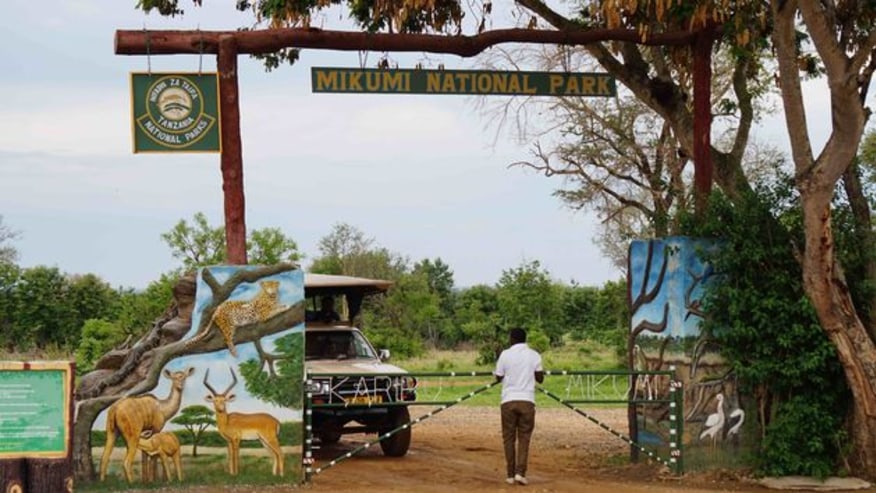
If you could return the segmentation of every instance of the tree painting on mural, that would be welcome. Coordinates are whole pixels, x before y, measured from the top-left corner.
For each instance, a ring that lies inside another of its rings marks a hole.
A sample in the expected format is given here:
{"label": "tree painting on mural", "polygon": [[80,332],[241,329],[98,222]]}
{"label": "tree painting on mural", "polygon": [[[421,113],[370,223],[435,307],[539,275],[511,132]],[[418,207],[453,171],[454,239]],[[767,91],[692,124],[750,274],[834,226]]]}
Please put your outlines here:
{"label": "tree painting on mural", "polygon": [[[287,316],[291,311],[303,313],[303,272],[294,265],[281,266],[215,266],[202,269],[198,276],[190,328],[179,342],[180,356],[170,360],[163,369],[164,377],[152,391],[166,399],[159,399],[151,394],[121,398],[95,421],[94,430],[106,430],[106,441],[100,466],[100,478],[105,479],[117,462],[111,451],[117,434],[122,434],[128,445],[122,464],[123,479],[134,482],[134,459],[137,449],[145,455],[140,476],[141,481],[154,480],[155,462],[160,458],[168,480],[175,474],[177,481],[186,478],[204,478],[205,482],[221,482],[238,475],[265,483],[289,481],[288,472],[299,475],[300,456],[303,398],[301,385],[282,386],[279,379],[300,381],[303,375],[303,317]],[[196,437],[180,409],[201,409],[206,402],[209,418]],[[210,443],[196,456],[180,456],[180,443],[195,446],[197,441]],[[266,453],[241,455],[240,448],[263,447]],[[267,395],[266,387],[281,388],[282,396]],[[209,455],[223,454],[223,460],[210,460]],[[238,374],[245,385],[239,386]]]}
{"label": "tree painting on mural", "polygon": [[[684,386],[684,431],[683,442],[688,449],[684,463],[691,468],[717,462],[726,462],[726,456],[736,455],[745,414],[734,372],[721,358],[716,343],[700,329],[700,323],[706,315],[700,306],[703,294],[715,276],[712,266],[702,260],[702,253],[717,248],[714,242],[682,237],[669,237],[660,239],[633,241],[629,250],[629,293],[631,320],[631,330],[629,342],[629,364],[632,369],[645,371],[668,370],[673,367]],[[631,429],[636,430],[637,442],[658,447],[667,447],[669,442],[669,425],[665,420],[669,404],[636,405],[636,424],[631,423]],[[668,378],[640,374],[633,383],[634,394],[638,399],[653,400],[667,399],[668,394]]]}

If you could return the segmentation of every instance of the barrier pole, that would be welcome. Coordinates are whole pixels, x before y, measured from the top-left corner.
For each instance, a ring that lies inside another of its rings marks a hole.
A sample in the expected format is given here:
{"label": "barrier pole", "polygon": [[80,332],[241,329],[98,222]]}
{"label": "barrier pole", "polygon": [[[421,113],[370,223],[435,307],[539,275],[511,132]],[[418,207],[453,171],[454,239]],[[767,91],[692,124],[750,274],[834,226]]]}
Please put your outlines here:
{"label": "barrier pole", "polygon": [[[479,394],[491,388],[499,383],[498,381],[493,381],[465,395],[460,397],[451,403],[443,405],[433,411],[421,416],[390,431],[379,436],[375,439],[364,444],[331,461],[325,466],[317,468],[312,471],[312,475],[318,474],[348,459],[385,439],[424,420],[429,418],[454,405],[458,404]],[[311,480],[311,476],[306,475],[307,482]]]}
{"label": "barrier pole", "polygon": [[670,383],[670,396],[673,401],[670,405],[670,462],[674,465],[673,470],[676,475],[682,475],[684,471],[683,463],[684,425],[684,394],[682,382],[675,377]]}
{"label": "barrier pole", "polygon": [[311,386],[313,381],[310,376],[310,371],[305,371],[304,382],[305,395],[304,418],[304,452],[302,458],[304,469],[304,483],[310,483],[313,473],[313,465],[314,461],[313,454],[313,440],[312,417],[313,394],[311,391]]}
{"label": "barrier pole", "polygon": [[593,417],[584,411],[566,402],[566,401],[540,386],[535,387],[541,392],[582,416],[631,445],[637,448],[646,454],[651,458],[672,469],[673,465],[668,461],[660,457],[652,451],[647,449],[621,433]]}

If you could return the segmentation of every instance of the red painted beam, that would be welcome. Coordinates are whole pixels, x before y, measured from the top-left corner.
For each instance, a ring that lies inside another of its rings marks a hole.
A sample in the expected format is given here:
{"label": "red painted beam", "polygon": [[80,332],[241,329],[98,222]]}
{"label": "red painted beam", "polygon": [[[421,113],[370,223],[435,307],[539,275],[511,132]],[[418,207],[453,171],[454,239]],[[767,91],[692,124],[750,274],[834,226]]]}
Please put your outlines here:
{"label": "red painted beam", "polygon": [[242,146],[240,132],[240,117],[237,69],[237,50],[235,37],[225,36],[219,39],[219,50],[217,61],[219,76],[219,89],[222,151],[221,156],[221,167],[223,182],[227,263],[239,265],[247,265],[244,186],[243,181]]}
{"label": "red painted beam", "polygon": [[285,28],[247,31],[175,31],[117,30],[115,37],[115,54],[130,55],[146,55],[218,53],[219,39],[230,35],[236,40],[238,54],[270,53],[288,47],[350,51],[366,50],[404,52],[423,52],[454,54],[464,57],[472,57],[495,45],[512,42],[545,44],[578,45],[602,41],[625,41],[649,45],[683,45],[692,43],[697,33],[685,31],[653,34],[643,42],[637,30],[621,29],[601,29],[570,31],[523,29],[506,29],[494,30],[472,36],[457,36],[426,34],[395,34],[324,30],[313,28]]}
{"label": "red painted beam", "polygon": [[710,138],[712,117],[711,110],[711,87],[712,71],[711,64],[714,41],[714,33],[710,30],[700,31],[693,46],[693,72],[694,124],[693,133],[694,187],[694,198],[695,214],[700,218],[705,212],[712,186],[713,172]]}

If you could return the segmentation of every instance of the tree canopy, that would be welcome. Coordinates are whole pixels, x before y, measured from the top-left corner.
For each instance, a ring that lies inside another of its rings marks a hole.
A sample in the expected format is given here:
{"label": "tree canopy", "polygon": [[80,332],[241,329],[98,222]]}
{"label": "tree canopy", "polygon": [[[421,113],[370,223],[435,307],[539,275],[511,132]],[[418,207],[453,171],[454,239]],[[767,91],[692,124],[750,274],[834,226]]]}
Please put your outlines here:
{"label": "tree canopy", "polygon": [[[191,224],[183,218],[169,231],[160,236],[171,249],[172,255],[183,262],[183,269],[190,270],[209,265],[223,264],[226,260],[225,230],[223,225],[211,226],[205,214],[198,212],[193,215]],[[249,262],[254,265],[271,265],[283,262],[296,262],[302,258],[297,243],[277,228],[263,228],[250,231],[246,244]]]}
{"label": "tree canopy", "polygon": [[14,230],[3,222],[3,216],[0,214],[0,264],[9,264],[17,261],[18,251],[11,243],[14,240],[19,236],[18,232]]}

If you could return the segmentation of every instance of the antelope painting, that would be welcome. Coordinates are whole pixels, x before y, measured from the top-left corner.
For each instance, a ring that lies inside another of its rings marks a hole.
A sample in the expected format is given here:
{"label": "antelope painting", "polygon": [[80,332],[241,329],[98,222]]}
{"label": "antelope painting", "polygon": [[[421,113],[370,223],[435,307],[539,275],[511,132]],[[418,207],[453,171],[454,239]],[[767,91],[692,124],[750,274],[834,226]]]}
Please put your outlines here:
{"label": "antelope painting", "polygon": [[239,471],[240,440],[251,440],[258,439],[273,457],[273,475],[284,476],[284,459],[278,437],[280,428],[280,422],[270,414],[262,413],[228,413],[227,404],[234,401],[235,394],[229,393],[238,381],[233,369],[230,369],[233,381],[224,392],[218,393],[208,382],[209,369],[205,372],[203,383],[210,393],[205,399],[212,403],[215,411],[215,419],[219,434],[226,440],[228,449],[228,467],[230,475],[237,475]]}
{"label": "antelope painting", "polygon": [[[153,481],[155,470],[155,461],[160,457],[165,477],[170,482],[172,476],[169,459],[172,459],[176,470],[178,480],[182,481],[183,477],[182,473],[179,441],[176,435],[170,432],[159,432],[147,437],[142,435],[137,447],[149,457],[148,466],[150,472],[148,479]],[[149,432],[144,432],[145,436]]]}
{"label": "antelope painting", "polygon": [[175,372],[163,371],[163,375],[172,381],[170,393],[166,399],[160,399],[150,394],[132,397],[124,397],[113,404],[108,411],[106,423],[106,441],[100,467],[100,479],[104,480],[116,436],[116,431],[120,432],[127,444],[127,450],[123,463],[124,472],[128,483],[133,481],[133,464],[142,432],[159,433],[167,421],[176,414],[180,407],[182,392],[186,378],[194,373],[194,368],[190,367],[185,370]]}

